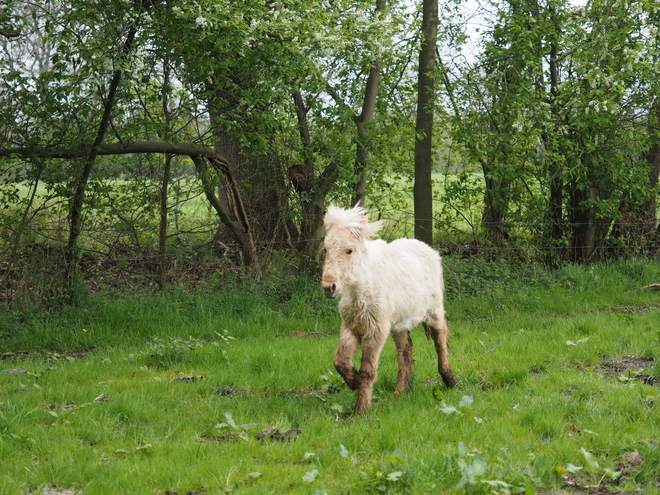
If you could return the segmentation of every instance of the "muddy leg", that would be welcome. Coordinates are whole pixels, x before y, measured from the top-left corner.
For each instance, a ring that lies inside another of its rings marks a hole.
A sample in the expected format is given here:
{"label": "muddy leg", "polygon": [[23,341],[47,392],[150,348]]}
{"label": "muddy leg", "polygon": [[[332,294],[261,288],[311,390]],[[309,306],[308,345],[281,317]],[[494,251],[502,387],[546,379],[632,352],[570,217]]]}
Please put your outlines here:
{"label": "muddy leg", "polygon": [[412,367],[414,362],[413,355],[413,344],[409,331],[399,331],[392,334],[396,346],[398,365],[398,375],[396,388],[394,394],[398,396],[403,392],[409,389],[412,378]]}
{"label": "muddy leg", "polygon": [[446,320],[443,316],[442,318],[431,318],[423,325],[427,333],[434,343],[438,357],[438,371],[447,387],[452,387],[455,385],[456,381],[448,361],[447,353],[448,355],[447,341],[449,333]]}
{"label": "muddy leg", "polygon": [[347,329],[342,326],[340,333],[339,343],[334,357],[333,362],[335,368],[343,378],[351,390],[357,390],[359,386],[360,380],[358,373],[353,364],[353,358],[360,344],[360,339]]}
{"label": "muddy leg", "polygon": [[363,340],[362,349],[362,359],[359,374],[359,380],[358,397],[356,409],[356,413],[360,414],[371,406],[373,389],[377,374],[377,368],[380,355],[387,337],[387,331],[383,332],[376,332]]}

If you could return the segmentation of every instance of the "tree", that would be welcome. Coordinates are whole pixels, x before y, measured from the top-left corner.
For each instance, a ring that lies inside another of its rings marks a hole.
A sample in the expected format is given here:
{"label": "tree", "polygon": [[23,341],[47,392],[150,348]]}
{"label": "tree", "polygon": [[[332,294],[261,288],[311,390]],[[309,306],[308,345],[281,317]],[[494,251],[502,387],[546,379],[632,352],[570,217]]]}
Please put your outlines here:
{"label": "tree", "polygon": [[485,188],[483,226],[492,241],[499,245],[521,235],[538,241],[551,252],[560,252],[563,258],[578,261],[589,260],[608,245],[625,245],[629,242],[613,226],[634,223],[639,216],[632,206],[649,192],[649,160],[641,159],[647,146],[648,120],[658,68],[648,62],[654,59],[654,40],[647,41],[642,34],[656,8],[643,1],[619,2],[593,1],[583,10],[560,0],[509,0],[499,11],[478,64],[453,82],[456,120],[454,139],[463,143],[468,156],[482,167]]}
{"label": "tree", "polygon": [[431,245],[433,241],[433,205],[432,182],[433,158],[433,126],[435,106],[435,65],[436,41],[438,29],[438,0],[423,0],[422,38],[419,56],[418,81],[418,95],[416,125],[415,156],[414,206],[415,226],[415,238]]}

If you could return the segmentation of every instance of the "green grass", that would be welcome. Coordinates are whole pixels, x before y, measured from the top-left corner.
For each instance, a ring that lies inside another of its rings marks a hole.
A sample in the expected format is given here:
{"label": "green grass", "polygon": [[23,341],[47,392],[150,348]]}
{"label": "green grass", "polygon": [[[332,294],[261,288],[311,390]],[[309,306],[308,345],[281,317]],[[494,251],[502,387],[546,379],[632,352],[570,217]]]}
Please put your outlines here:
{"label": "green grass", "polygon": [[[437,377],[435,354],[421,329],[414,329],[415,377],[411,392],[401,397],[392,397],[397,375],[393,343],[389,341],[382,357],[372,410],[357,419],[351,418],[355,395],[336,377],[331,364],[337,337],[336,301],[324,301],[313,280],[286,277],[282,272],[260,284],[244,280],[211,292],[91,296],[81,307],[23,321],[9,314],[0,319],[0,352],[26,352],[28,357],[0,360],[0,494],[12,494],[73,489],[85,494],[162,493],[318,494],[363,493],[447,493],[564,492],[599,484],[604,491],[657,493],[660,474],[660,413],[658,409],[660,370],[650,359],[660,354],[660,294],[630,291],[660,280],[660,262],[638,260],[588,267],[567,266],[555,272],[531,266],[513,268],[474,261],[447,259],[448,320],[451,328],[450,363],[461,381],[449,391]],[[608,365],[627,356],[645,359],[643,367],[614,372]],[[644,461],[633,466],[626,459],[635,451]],[[637,375],[651,376],[651,384],[635,379]],[[17,367],[26,371],[20,375],[4,372]],[[562,481],[562,476],[572,476],[573,488]]]}

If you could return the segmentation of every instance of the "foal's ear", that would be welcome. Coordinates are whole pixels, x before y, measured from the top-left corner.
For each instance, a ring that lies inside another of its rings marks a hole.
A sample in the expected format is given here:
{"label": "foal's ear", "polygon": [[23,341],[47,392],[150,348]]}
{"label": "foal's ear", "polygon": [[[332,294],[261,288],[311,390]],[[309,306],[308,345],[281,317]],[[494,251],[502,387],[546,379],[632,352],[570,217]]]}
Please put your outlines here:
{"label": "foal's ear", "polygon": [[324,225],[326,233],[333,227],[338,223],[341,210],[340,208],[334,206],[330,206],[324,216]]}
{"label": "foal's ear", "polygon": [[369,222],[365,216],[362,224],[351,229],[352,234],[359,238],[363,238],[368,239],[376,236],[382,227],[384,222],[381,220],[374,222]]}

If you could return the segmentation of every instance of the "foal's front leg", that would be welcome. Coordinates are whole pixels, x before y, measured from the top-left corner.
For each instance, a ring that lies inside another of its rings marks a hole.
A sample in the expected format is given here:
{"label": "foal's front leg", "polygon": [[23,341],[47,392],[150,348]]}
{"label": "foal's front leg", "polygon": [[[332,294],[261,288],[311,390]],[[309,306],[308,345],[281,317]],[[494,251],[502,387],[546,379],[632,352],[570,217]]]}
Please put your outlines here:
{"label": "foal's front leg", "polygon": [[362,359],[359,374],[359,382],[358,397],[356,409],[356,413],[360,414],[371,406],[373,389],[377,374],[377,368],[381,352],[385,343],[389,329],[382,331],[379,330],[374,333],[370,334],[363,339],[362,350]]}
{"label": "foal's front leg", "polygon": [[357,390],[359,386],[360,380],[358,373],[353,364],[353,359],[360,344],[360,339],[347,328],[342,325],[340,332],[339,343],[333,361],[334,366],[351,390]]}

